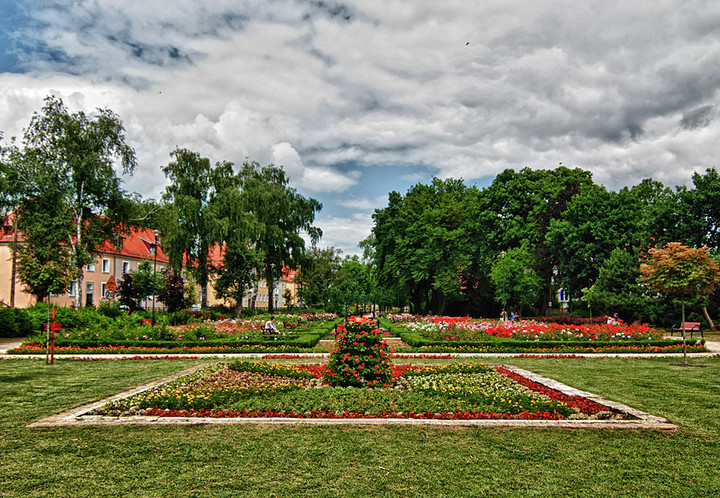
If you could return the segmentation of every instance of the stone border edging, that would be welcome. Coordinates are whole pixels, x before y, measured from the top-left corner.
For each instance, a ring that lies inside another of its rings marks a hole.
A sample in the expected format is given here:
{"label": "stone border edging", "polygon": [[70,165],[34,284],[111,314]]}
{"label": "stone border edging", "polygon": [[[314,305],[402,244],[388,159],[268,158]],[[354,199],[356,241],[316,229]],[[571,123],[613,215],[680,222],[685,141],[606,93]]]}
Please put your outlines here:
{"label": "stone border edging", "polygon": [[261,418],[214,418],[139,416],[109,416],[85,415],[89,412],[109,402],[134,395],[202,368],[205,365],[198,365],[169,376],[144,384],[105,399],[68,410],[30,423],[26,427],[89,426],[98,426],[193,425],[235,425],[239,424],[324,426],[341,425],[368,426],[393,425],[414,426],[465,427],[537,427],[575,429],[585,428],[626,429],[677,430],[679,426],[669,423],[666,419],[649,414],[620,403],[609,400],[595,394],[578,390],[554,380],[546,378],[532,372],[512,366],[502,365],[510,370],[545,386],[573,396],[581,396],[609,407],[615,411],[631,416],[635,420],[456,420],[384,418],[336,419],[314,419],[275,417]]}

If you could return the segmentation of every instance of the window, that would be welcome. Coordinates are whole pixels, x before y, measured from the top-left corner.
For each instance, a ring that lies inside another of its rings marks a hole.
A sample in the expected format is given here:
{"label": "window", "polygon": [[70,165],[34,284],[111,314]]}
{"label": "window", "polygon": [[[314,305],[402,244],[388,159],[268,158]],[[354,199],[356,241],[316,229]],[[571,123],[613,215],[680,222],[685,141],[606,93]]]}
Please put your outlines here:
{"label": "window", "polygon": [[77,293],[77,285],[76,281],[72,281],[70,284],[69,290],[68,293],[69,297],[76,297]]}
{"label": "window", "polygon": [[130,270],[130,263],[126,261],[123,261],[122,264],[122,273],[125,274],[129,274]]}
{"label": "window", "polygon": [[91,307],[94,303],[94,282],[86,282],[86,305]]}
{"label": "window", "polygon": [[91,263],[86,265],[86,271],[90,272],[94,272],[95,270],[95,264],[93,263]]}
{"label": "window", "polygon": [[108,259],[102,259],[102,272],[105,273],[109,273],[110,271],[110,260]]}

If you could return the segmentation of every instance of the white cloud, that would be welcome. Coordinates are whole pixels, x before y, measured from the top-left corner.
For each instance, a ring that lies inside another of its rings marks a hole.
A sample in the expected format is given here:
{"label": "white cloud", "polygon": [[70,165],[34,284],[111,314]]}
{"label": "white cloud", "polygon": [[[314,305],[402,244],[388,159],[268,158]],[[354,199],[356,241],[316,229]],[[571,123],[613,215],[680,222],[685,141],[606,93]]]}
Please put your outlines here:
{"label": "white cloud", "polygon": [[[691,173],[715,165],[720,127],[716,106],[720,93],[720,3],[671,0],[648,5],[615,1],[460,1],[350,0],[345,2],[229,1],[201,2],[182,0],[158,7],[147,1],[52,2],[29,0],[26,9],[37,22],[14,33],[21,64],[16,73],[0,73],[0,127],[6,138],[20,133],[47,94],[57,92],[73,110],[109,106],[125,121],[128,140],[137,150],[140,167],[126,187],[156,198],[167,182],[160,170],[176,146],[191,148],[215,161],[281,163],[298,189],[318,195],[345,193],[339,207],[369,210],[365,201],[387,194],[387,185],[421,181],[429,172],[440,177],[462,177],[468,181],[493,175],[506,168],[576,166],[592,170],[595,180],[615,189],[651,176],[669,185],[687,183]],[[386,166],[388,182],[364,182],[364,166]],[[326,202],[324,212],[331,216],[338,211]],[[416,164],[420,174],[407,169]]]}
{"label": "white cloud", "polygon": [[348,217],[321,216],[316,219],[316,225],[323,230],[323,236],[319,244],[322,247],[333,247],[341,249],[344,255],[362,255],[362,251],[357,247],[357,243],[371,235],[372,221],[371,215],[358,213]]}

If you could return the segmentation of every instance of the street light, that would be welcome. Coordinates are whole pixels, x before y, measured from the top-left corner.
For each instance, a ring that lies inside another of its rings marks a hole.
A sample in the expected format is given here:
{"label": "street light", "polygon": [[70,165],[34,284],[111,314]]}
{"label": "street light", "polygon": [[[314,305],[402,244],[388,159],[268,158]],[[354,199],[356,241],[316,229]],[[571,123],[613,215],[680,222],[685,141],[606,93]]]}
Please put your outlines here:
{"label": "street light", "polygon": [[399,310],[396,312],[400,313],[399,306],[399,284],[400,272],[398,269],[396,272],[396,308]]}
{"label": "street light", "polygon": [[154,326],[155,322],[155,313],[156,291],[156,282],[157,278],[156,273],[157,262],[158,242],[158,231],[154,229],[154,256],[153,279],[153,300],[152,319],[151,326],[155,327]]}

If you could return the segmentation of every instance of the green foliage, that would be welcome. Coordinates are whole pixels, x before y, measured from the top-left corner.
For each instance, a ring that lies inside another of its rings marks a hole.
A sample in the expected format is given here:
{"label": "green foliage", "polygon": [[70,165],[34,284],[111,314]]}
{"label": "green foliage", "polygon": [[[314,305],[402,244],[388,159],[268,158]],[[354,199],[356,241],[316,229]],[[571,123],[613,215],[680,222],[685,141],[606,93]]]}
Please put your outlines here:
{"label": "green foliage", "polygon": [[[282,168],[271,165],[264,167],[255,162],[245,162],[237,177],[240,190],[243,209],[252,217],[252,246],[262,257],[262,273],[265,278],[270,294],[274,291],[275,286],[279,281],[284,267],[296,268],[302,261],[302,257],[305,251],[305,242],[299,233],[304,232],[309,235],[312,242],[316,243],[322,234],[320,229],[312,225],[316,213],[323,207],[320,202],[312,198],[305,198],[289,185],[289,180]],[[273,313],[274,305],[272,299],[269,303],[269,311]]]}
{"label": "green foliage", "polygon": [[531,310],[537,301],[542,285],[542,281],[533,268],[533,255],[524,247],[510,249],[505,253],[500,254],[493,264],[491,272],[491,279],[495,287],[495,298],[500,302],[508,304],[507,312],[515,308],[522,314]]}
{"label": "green foliage", "polygon": [[33,322],[29,313],[25,309],[11,308],[0,308],[0,337],[19,337],[31,335],[34,331]]}
{"label": "green foliage", "polygon": [[615,248],[600,268],[599,275],[595,282],[584,294],[584,298],[588,303],[594,314],[612,315],[616,311],[624,321],[629,322],[640,316],[646,316],[645,309],[650,300],[645,288],[641,285],[640,278],[639,258],[635,252],[624,248]]}
{"label": "green foliage", "polygon": [[202,306],[207,307],[207,287],[209,276],[209,251],[211,246],[217,239],[216,221],[209,203],[213,192],[212,176],[213,172],[209,160],[187,149],[178,148],[169,154],[175,159],[162,169],[170,181],[162,198],[166,203],[162,228],[162,242],[173,268],[180,269],[185,265],[193,274],[202,289]]}
{"label": "green foliage", "polygon": [[341,251],[333,247],[327,248],[320,248],[314,245],[306,252],[300,271],[299,278],[303,284],[300,290],[299,295],[303,302],[310,306],[326,308],[330,307],[331,297],[331,289],[334,284],[341,261],[340,257]]}
{"label": "green foliage", "polygon": [[112,318],[116,318],[120,316],[124,313],[119,306],[120,304],[117,300],[111,299],[107,300],[102,300],[98,305],[96,309],[98,313],[107,317]]}
{"label": "green foliage", "polygon": [[[59,98],[47,97],[42,112],[34,114],[23,135],[22,150],[17,149],[12,164],[13,186],[18,190],[20,224],[31,257],[26,262],[36,261],[39,269],[51,261],[62,266],[71,261],[79,281],[76,306],[80,306],[82,299],[83,268],[101,248],[102,243],[113,238],[121,231],[128,220],[127,197],[115,172],[115,166],[118,162],[124,173],[131,174],[136,164],[134,150],[125,143],[123,122],[109,109],[99,109],[92,118],[81,112],[71,113]],[[48,252],[57,254],[65,252],[63,256],[50,257]]]}
{"label": "green foliage", "polygon": [[431,312],[442,315],[449,301],[459,298],[461,294],[460,274],[470,266],[472,255],[471,235],[468,229],[471,214],[467,206],[475,204],[478,193],[476,189],[467,187],[459,180],[440,180],[435,177],[431,185],[418,184],[411,188],[404,197],[396,192],[390,193],[388,208],[375,210],[373,232],[374,254],[379,283],[388,290],[401,289],[404,296],[408,294],[415,312]]}
{"label": "green foliage", "polygon": [[65,256],[60,250],[54,260],[49,258],[42,259],[34,254],[31,245],[18,249],[18,275],[25,285],[26,290],[37,297],[38,301],[42,301],[50,294],[60,294],[66,292],[70,285],[76,272],[70,270]]}

